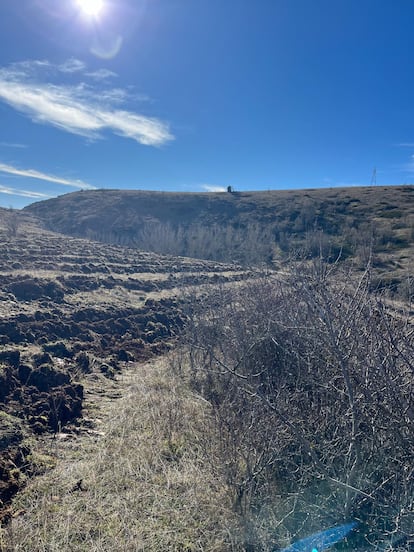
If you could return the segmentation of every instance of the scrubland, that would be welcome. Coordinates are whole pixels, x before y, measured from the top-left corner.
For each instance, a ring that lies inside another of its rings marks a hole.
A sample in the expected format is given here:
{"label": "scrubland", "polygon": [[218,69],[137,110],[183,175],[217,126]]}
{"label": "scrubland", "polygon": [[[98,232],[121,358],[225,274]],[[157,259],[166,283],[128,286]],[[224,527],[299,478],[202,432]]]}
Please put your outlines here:
{"label": "scrubland", "polygon": [[[411,550],[414,545],[413,396],[414,351],[412,253],[412,186],[373,195],[373,189],[342,191],[333,200],[333,190],[280,195],[268,206],[266,194],[212,194],[208,217],[195,223],[182,218],[182,228],[169,221],[148,220],[136,235],[131,233],[138,216],[122,233],[114,225],[107,236],[92,236],[110,244],[50,232],[27,212],[2,212],[0,355],[0,435],[1,551],[197,551],[274,552],[327,527],[353,521],[357,526],[337,550]],[[214,258],[210,261],[160,255],[125,246],[126,232],[135,239],[146,237],[148,249],[191,243],[182,253]],[[52,204],[51,221],[60,214],[53,210],[62,201],[62,224],[70,224],[73,194]],[[81,192],[83,206],[96,206],[96,197],[111,198],[116,192]],[[375,198],[368,224],[351,222],[368,213],[368,198]],[[81,209],[78,235],[86,232],[88,217]],[[242,218],[224,227],[222,219],[231,213]],[[172,205],[180,211],[183,198],[178,194]],[[195,193],[195,206],[207,201]],[[239,263],[217,262],[234,257]],[[232,255],[245,247],[246,256]],[[42,215],[42,204],[31,211]],[[150,204],[154,197],[140,195]]]}

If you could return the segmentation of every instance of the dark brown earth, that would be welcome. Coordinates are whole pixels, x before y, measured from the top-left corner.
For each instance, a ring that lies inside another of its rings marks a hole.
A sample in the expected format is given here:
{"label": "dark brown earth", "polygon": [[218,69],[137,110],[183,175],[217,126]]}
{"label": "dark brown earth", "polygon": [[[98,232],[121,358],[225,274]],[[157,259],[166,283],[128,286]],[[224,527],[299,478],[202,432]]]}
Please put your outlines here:
{"label": "dark brown earth", "polygon": [[11,511],[7,507],[13,497],[23,485],[25,471],[27,471],[28,464],[26,459],[30,453],[30,449],[24,443],[24,434],[22,421],[5,413],[6,412],[0,410],[0,526],[10,520]]}
{"label": "dark brown earth", "polygon": [[31,464],[30,439],[46,432],[58,432],[68,422],[74,427],[82,414],[83,390],[82,379],[85,373],[100,372],[113,379],[125,362],[146,360],[171,348],[185,321],[185,302],[181,296],[182,291],[190,287],[213,283],[237,281],[247,276],[238,267],[184,258],[169,257],[67,237],[40,229],[25,215],[16,232],[7,227],[7,213],[0,212],[3,217],[3,227],[0,220],[0,508],[0,520],[7,521],[10,515],[8,507],[13,496],[24,483],[25,478],[37,469]]}

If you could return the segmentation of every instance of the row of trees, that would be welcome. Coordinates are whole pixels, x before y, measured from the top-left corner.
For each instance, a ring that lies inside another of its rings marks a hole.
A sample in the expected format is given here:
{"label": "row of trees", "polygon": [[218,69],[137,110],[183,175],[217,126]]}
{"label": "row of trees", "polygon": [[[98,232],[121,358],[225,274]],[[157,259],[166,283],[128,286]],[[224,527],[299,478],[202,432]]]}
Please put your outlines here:
{"label": "row of trees", "polygon": [[88,237],[97,240],[122,245],[132,246],[141,249],[158,253],[207,259],[225,262],[235,262],[247,265],[267,263],[272,263],[275,247],[272,229],[253,223],[240,227],[229,225],[214,224],[210,225],[196,223],[189,226],[175,225],[154,221],[147,221],[141,225],[137,231],[130,232],[123,230],[117,230],[106,228],[96,231],[88,230]]}
{"label": "row of trees", "polygon": [[[329,262],[351,259],[355,265],[362,268],[374,257],[376,265],[385,269],[384,258],[392,269],[398,268],[399,258],[405,259],[403,250],[409,248],[410,238],[404,232],[401,236],[388,220],[379,222],[374,226],[370,223],[350,219],[349,224],[342,223],[341,228],[325,223],[321,225],[317,219],[295,231],[295,223],[289,227],[278,222],[266,223],[252,222],[241,224],[216,222],[209,225],[204,223],[176,224],[143,219],[138,226],[130,226],[127,220],[124,225],[105,226],[95,230],[89,228],[86,232],[88,238],[124,246],[130,246],[158,253],[208,259],[223,262],[236,262],[247,266],[258,265],[272,265],[296,256],[304,258],[317,258],[322,254]],[[402,292],[405,300],[408,290],[406,283],[398,290],[398,285],[401,281],[401,274],[397,273],[393,294]],[[404,260],[402,266],[408,264]]]}
{"label": "row of trees", "polygon": [[358,532],[354,534],[352,549],[366,550],[368,545],[386,546],[414,540],[414,329],[405,313],[392,311],[383,297],[371,295],[370,269],[357,279],[337,266],[315,261],[298,265],[281,277],[272,276],[241,286],[215,288],[204,300],[188,298],[188,322],[181,367],[188,366],[191,385],[210,402],[218,440],[216,461],[233,497],[234,507],[244,521],[246,550],[274,550],[308,534],[339,522],[354,520],[358,522]]}

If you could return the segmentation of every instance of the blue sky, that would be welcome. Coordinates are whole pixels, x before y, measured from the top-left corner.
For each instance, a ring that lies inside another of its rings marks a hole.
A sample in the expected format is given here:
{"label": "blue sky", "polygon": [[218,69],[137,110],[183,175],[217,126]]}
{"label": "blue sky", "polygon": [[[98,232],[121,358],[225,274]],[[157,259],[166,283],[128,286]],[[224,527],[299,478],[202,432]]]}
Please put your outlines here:
{"label": "blue sky", "polygon": [[[236,190],[275,189],[369,185],[375,167],[377,184],[413,183],[414,177],[414,3],[410,0],[23,0],[2,0],[0,7],[0,205],[20,207],[33,201],[84,188],[129,188],[174,191],[209,191],[232,185]],[[101,9],[94,16],[92,3],[101,1]]]}

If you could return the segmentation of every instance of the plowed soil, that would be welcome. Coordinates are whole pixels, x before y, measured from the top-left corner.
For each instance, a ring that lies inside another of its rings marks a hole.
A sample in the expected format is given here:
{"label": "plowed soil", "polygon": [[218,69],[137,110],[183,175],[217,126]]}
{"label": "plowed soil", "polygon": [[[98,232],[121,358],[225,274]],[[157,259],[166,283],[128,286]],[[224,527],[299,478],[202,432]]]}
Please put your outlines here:
{"label": "plowed soil", "polygon": [[57,432],[66,424],[74,424],[81,417],[84,392],[82,379],[86,373],[99,372],[113,379],[126,362],[147,360],[172,348],[186,318],[183,290],[211,283],[231,282],[249,277],[240,267],[186,258],[169,257],[72,238],[40,229],[35,220],[25,217],[12,234],[5,223],[0,229],[0,496],[0,521],[7,522],[9,515],[8,506],[13,496],[24,483],[25,477],[36,471],[30,461],[30,437],[48,432]]}

